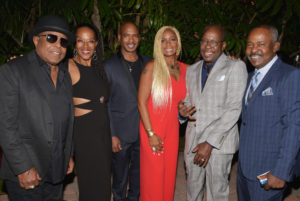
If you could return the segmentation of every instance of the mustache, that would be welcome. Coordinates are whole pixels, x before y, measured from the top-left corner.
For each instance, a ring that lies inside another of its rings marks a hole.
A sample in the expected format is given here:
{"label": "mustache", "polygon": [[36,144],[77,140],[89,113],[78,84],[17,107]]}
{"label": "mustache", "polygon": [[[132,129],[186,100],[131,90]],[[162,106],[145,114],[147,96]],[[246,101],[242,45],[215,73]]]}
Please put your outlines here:
{"label": "mustache", "polygon": [[250,54],[249,57],[255,56],[259,56],[262,57],[264,55],[257,53],[252,53],[254,54]]}

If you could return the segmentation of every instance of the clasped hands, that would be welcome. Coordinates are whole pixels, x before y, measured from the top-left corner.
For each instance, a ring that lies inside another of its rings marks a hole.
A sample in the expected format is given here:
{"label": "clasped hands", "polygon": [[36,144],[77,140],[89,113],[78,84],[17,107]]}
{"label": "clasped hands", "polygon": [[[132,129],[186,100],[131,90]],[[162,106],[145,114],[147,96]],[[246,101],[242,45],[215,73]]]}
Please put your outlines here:
{"label": "clasped hands", "polygon": [[206,142],[203,142],[199,144],[191,151],[194,153],[196,153],[194,159],[194,164],[204,167],[206,166],[209,160],[211,153],[211,152],[213,148],[211,145]]}
{"label": "clasped hands", "polygon": [[196,109],[194,105],[188,106],[190,107],[185,106],[183,101],[180,101],[178,105],[178,109],[179,113],[182,117],[185,117],[189,119],[190,120],[195,121],[196,119],[195,117],[191,116],[192,114],[196,112]]}

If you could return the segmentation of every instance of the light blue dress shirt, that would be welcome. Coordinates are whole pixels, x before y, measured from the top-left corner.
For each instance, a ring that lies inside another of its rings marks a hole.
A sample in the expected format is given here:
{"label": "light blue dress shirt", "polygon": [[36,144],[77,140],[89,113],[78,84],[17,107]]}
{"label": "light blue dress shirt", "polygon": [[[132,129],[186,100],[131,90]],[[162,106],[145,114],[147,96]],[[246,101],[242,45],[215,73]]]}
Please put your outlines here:
{"label": "light blue dress shirt", "polygon": [[[254,92],[255,90],[259,85],[265,76],[272,66],[276,61],[279,58],[277,57],[279,56],[275,55],[272,60],[263,67],[257,70],[256,68],[255,71],[256,72],[260,72],[260,73],[257,77],[258,82],[255,89],[254,88]],[[245,97],[245,104],[247,104],[247,98],[249,93],[251,82],[250,80],[249,85],[247,88],[247,91]],[[252,78],[251,81],[253,78],[252,76]]]}

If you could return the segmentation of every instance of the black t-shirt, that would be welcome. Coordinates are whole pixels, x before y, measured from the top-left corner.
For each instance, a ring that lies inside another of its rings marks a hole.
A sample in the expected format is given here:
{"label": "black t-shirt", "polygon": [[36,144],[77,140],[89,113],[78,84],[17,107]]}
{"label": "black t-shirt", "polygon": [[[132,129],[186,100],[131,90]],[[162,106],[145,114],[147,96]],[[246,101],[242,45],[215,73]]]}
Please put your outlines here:
{"label": "black t-shirt", "polygon": [[128,69],[132,76],[133,77],[136,88],[138,91],[139,82],[141,74],[142,69],[142,65],[139,57],[138,60],[134,62],[130,62],[125,60],[126,66],[127,64]]}

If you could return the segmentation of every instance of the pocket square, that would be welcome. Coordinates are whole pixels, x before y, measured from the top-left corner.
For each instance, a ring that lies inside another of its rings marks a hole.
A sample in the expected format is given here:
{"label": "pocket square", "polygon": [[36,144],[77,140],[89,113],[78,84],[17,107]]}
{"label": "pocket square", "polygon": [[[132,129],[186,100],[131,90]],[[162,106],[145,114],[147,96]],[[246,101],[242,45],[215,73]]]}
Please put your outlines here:
{"label": "pocket square", "polygon": [[273,91],[271,87],[269,87],[262,92],[262,96],[269,96],[273,95]]}
{"label": "pocket square", "polygon": [[223,81],[225,79],[225,75],[222,75],[222,77],[221,75],[217,81]]}

